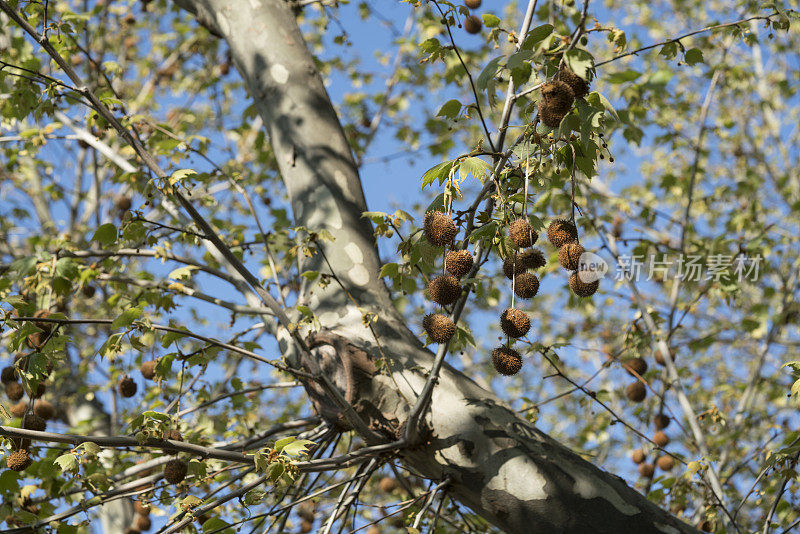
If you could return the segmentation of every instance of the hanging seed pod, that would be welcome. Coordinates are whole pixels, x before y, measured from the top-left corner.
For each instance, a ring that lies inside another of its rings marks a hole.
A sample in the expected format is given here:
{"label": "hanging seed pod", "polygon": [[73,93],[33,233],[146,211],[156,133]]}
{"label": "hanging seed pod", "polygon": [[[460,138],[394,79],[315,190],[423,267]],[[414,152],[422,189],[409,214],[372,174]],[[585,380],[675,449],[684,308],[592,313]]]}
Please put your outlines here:
{"label": "hanging seed pod", "polygon": [[444,213],[439,211],[428,211],[425,215],[423,229],[424,234],[427,240],[433,245],[439,247],[443,247],[449,245],[453,240],[457,232],[455,225],[451,217]]}
{"label": "hanging seed pod", "polygon": [[454,303],[458,298],[461,292],[461,287],[458,281],[454,276],[444,275],[435,278],[430,281],[427,288],[430,299],[436,303],[445,306]]}
{"label": "hanging seed pod", "polygon": [[452,338],[455,333],[456,329],[455,325],[450,318],[442,314],[427,314],[423,320],[423,326],[430,338],[437,343],[446,343]]}
{"label": "hanging seed pod", "polygon": [[514,375],[518,373],[522,365],[522,361],[521,357],[517,351],[504,346],[500,346],[492,351],[492,362],[497,372],[503,375],[508,376]]}
{"label": "hanging seed pod", "polygon": [[538,238],[538,235],[528,221],[524,219],[517,219],[510,224],[508,231],[509,237],[516,246],[520,248],[527,248],[532,246]]}
{"label": "hanging seed pod", "polygon": [[472,254],[467,250],[452,250],[446,255],[445,262],[446,270],[455,277],[459,279],[468,274],[473,265],[474,260]]}
{"label": "hanging seed pod", "polygon": [[514,282],[514,291],[517,296],[524,299],[529,299],[534,297],[538,293],[539,285],[539,281],[535,274],[527,272],[516,275]]}
{"label": "hanging seed pod", "polygon": [[512,338],[519,338],[525,336],[530,329],[531,325],[529,316],[524,311],[513,308],[508,308],[500,315],[500,322],[501,328],[506,335]]}

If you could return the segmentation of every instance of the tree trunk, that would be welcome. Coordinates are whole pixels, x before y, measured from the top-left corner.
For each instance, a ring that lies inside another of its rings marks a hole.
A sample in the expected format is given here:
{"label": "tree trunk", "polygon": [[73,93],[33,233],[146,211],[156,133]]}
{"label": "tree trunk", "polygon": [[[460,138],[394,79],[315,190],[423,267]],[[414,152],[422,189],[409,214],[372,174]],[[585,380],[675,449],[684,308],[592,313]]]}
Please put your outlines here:
{"label": "tree trunk", "polygon": [[[320,244],[325,252],[310,259],[303,268],[336,275],[358,304],[357,308],[336,282],[323,289],[307,284],[302,297],[326,331],[356,350],[362,350],[374,361],[383,358],[389,373],[372,375],[364,369],[352,397],[358,412],[376,430],[390,437],[401,427],[424,383],[434,358],[395,310],[387,289],[378,275],[380,264],[370,222],[360,216],[367,209],[358,171],[342,129],[288,2],[281,0],[254,0],[234,3],[223,0],[175,0],[228,43],[237,66],[265,124],[292,206],[296,225],[329,232],[335,239]],[[445,364],[424,421],[430,430],[425,443],[399,452],[403,460],[411,468],[435,480],[451,479],[450,494],[501,529],[516,533],[673,533],[698,532],[648,501],[619,477],[603,472],[529,424],[495,396],[458,371]],[[331,372],[346,376],[341,363],[353,359],[329,335],[320,337],[318,352],[320,364],[335,367]],[[363,311],[375,314],[374,332],[364,326]],[[293,364],[301,360],[284,341],[281,346]],[[312,396],[318,409],[325,402]]]}

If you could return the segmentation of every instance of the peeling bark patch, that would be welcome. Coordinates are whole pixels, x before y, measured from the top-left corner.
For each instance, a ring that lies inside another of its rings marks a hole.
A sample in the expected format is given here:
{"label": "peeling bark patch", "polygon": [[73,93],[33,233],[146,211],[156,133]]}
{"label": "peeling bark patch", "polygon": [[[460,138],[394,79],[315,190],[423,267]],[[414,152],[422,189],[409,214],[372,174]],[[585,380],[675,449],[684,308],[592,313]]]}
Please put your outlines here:
{"label": "peeling bark patch", "polygon": [[286,83],[289,77],[289,73],[288,69],[284,66],[280,64],[274,64],[270,69],[270,74],[273,79],[277,83],[282,85]]}
{"label": "peeling bark patch", "polygon": [[348,275],[351,280],[355,285],[360,286],[365,286],[369,283],[370,279],[369,272],[363,264],[356,264],[348,271]]}
{"label": "peeling bark patch", "polygon": [[642,512],[638,507],[627,503],[614,489],[596,478],[592,479],[579,473],[571,473],[575,479],[574,490],[580,497],[587,499],[602,498],[610,503],[623,514],[628,515],[634,515]]}
{"label": "peeling bark patch", "polygon": [[348,256],[354,264],[359,264],[363,263],[363,254],[361,250],[357,244],[351,242],[344,246],[344,250]]}

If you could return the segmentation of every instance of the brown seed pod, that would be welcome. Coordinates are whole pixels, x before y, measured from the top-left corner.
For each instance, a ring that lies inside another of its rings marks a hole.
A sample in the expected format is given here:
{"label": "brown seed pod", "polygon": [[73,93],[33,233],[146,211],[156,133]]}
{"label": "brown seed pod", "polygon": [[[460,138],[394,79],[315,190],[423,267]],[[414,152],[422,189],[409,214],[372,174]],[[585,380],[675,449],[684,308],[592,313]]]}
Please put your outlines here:
{"label": "brown seed pod", "polygon": [[156,374],[156,369],[157,361],[153,360],[143,362],[140,366],[140,372],[144,379],[152,380]]}
{"label": "brown seed pod", "polygon": [[457,232],[455,225],[451,217],[444,213],[439,211],[428,211],[425,215],[423,227],[423,232],[427,240],[434,246],[441,247],[449,245],[455,237]]}
{"label": "brown seed pod", "polygon": [[219,66],[221,75],[224,76],[228,75],[230,71],[230,63],[226,61],[226,62],[221,63]]}
{"label": "brown seed pod", "polygon": [[379,486],[382,491],[386,493],[391,493],[397,488],[397,484],[394,478],[386,476],[381,479],[379,483]]}
{"label": "brown seed pod", "polygon": [[500,320],[501,328],[506,335],[512,338],[519,338],[527,334],[531,326],[530,318],[524,311],[513,308],[508,308],[501,313]]}
{"label": "brown seed pod", "polygon": [[558,254],[559,262],[564,269],[571,271],[578,270],[580,257],[585,251],[584,247],[578,243],[567,243],[560,248]]}
{"label": "brown seed pod", "polygon": [[128,12],[123,19],[123,22],[127,25],[132,25],[136,23],[136,19],[135,15],[131,12]]}
{"label": "brown seed pod", "polygon": [[6,464],[8,468],[14,471],[20,472],[24,470],[32,464],[32,459],[28,451],[24,449],[14,451],[6,456]]}
{"label": "brown seed pod", "polygon": [[514,291],[517,296],[524,299],[529,299],[534,297],[538,293],[539,285],[539,281],[535,274],[525,272],[515,276],[514,281]]}
{"label": "brown seed pod", "polygon": [[188,469],[188,465],[182,459],[173,459],[166,463],[163,471],[165,480],[171,484],[177,484],[183,481],[186,476]]}
{"label": "brown seed pod", "polygon": [[301,533],[304,534],[310,533],[313,529],[313,523],[304,519],[304,520],[301,521],[300,528]]}
{"label": "brown seed pod", "polygon": [[497,372],[503,375],[508,376],[514,375],[518,373],[522,366],[522,361],[521,357],[517,351],[513,349],[504,346],[500,346],[492,351],[492,362]]}
{"label": "brown seed pod", "polygon": [[539,105],[539,111],[538,115],[542,123],[551,128],[558,128],[561,122],[567,113],[554,110],[555,109],[548,107],[543,101]]}
{"label": "brown seed pod", "polygon": [[644,451],[642,449],[638,449],[633,452],[631,457],[633,462],[638,465],[638,464],[642,464],[646,459],[646,455]]}
{"label": "brown seed pod", "polygon": [[85,298],[92,298],[95,294],[96,290],[94,286],[88,285],[84,285],[82,288],[82,292]]}
{"label": "brown seed pod", "polygon": [[668,427],[671,421],[671,418],[663,413],[660,413],[655,416],[653,421],[655,426],[657,430],[662,430]]}
{"label": "brown seed pod", "polygon": [[510,238],[515,245],[520,248],[527,248],[532,246],[538,238],[538,234],[533,229],[529,222],[524,219],[517,219],[511,223],[508,229],[508,233]]}
{"label": "brown seed pod", "polygon": [[27,409],[27,404],[24,402],[18,402],[10,407],[9,411],[12,416],[19,418],[23,416]]}
{"label": "brown seed pod", "polygon": [[135,528],[141,531],[148,531],[151,527],[151,521],[149,517],[144,515],[137,515],[135,522]]}
{"label": "brown seed pod", "polygon": [[481,4],[481,0],[465,0],[465,5],[470,9],[476,9],[480,8]]}
{"label": "brown seed pod", "polygon": [[655,468],[653,464],[649,463],[644,463],[639,465],[638,470],[640,476],[646,478],[652,478],[655,472]]}
{"label": "brown seed pod", "polygon": [[[48,322],[37,321],[34,322],[35,326],[43,331],[40,332],[35,332],[29,335],[26,339],[26,344],[31,348],[35,350],[41,349],[47,341],[52,330],[52,324]],[[41,309],[34,313],[34,317],[39,318],[48,318],[50,314],[49,310]]]}
{"label": "brown seed pod", "polygon": [[136,394],[137,390],[137,386],[135,382],[131,377],[125,376],[119,380],[118,385],[118,390],[120,394],[124,397],[128,398],[132,397]]}
{"label": "brown seed pod", "polygon": [[175,429],[170,429],[163,434],[163,439],[175,441],[183,441],[183,437],[179,430]]}
{"label": "brown seed pod", "polygon": [[634,357],[624,361],[623,366],[626,371],[633,376],[635,376],[634,373],[639,376],[643,376],[647,370],[648,366],[646,362],[643,358],[638,357]]}
{"label": "brown seed pod", "polygon": [[41,432],[45,431],[46,427],[46,421],[41,417],[32,412],[28,412],[24,417],[22,423],[22,428],[29,430],[37,431]]}
{"label": "brown seed pod", "polygon": [[670,440],[668,436],[664,432],[660,430],[654,434],[652,441],[657,445],[662,448],[669,444]]}
{"label": "brown seed pod", "polygon": [[658,468],[664,471],[671,471],[675,465],[675,461],[673,457],[666,455],[662,455],[657,458],[656,463]]}
{"label": "brown seed pod", "polygon": [[715,530],[713,522],[709,520],[705,520],[700,523],[698,527],[700,531],[707,532],[712,532]]}
{"label": "brown seed pod", "polygon": [[447,343],[455,333],[456,329],[455,325],[451,319],[445,315],[441,314],[427,314],[423,320],[423,326],[431,340],[437,343]]}
{"label": "brown seed pod", "polygon": [[14,382],[18,381],[18,374],[17,369],[13,366],[5,366],[0,374],[0,381],[4,385]]}
{"label": "brown seed pod", "polygon": [[459,279],[468,274],[473,265],[474,260],[472,254],[467,250],[451,250],[446,256],[445,260],[446,270],[455,277]]}
{"label": "brown seed pod", "polygon": [[643,401],[647,395],[647,388],[641,381],[637,381],[632,383],[627,386],[625,392],[626,396],[630,401],[639,403]]}
{"label": "brown seed pod", "polygon": [[589,90],[589,83],[585,80],[577,75],[566,66],[562,66],[556,76],[561,81],[568,85],[576,98],[582,97],[588,94]]}
{"label": "brown seed pod", "polygon": [[571,273],[569,280],[569,286],[575,295],[582,298],[586,298],[592,296],[599,289],[599,279],[589,283],[583,282],[580,278],[578,271]]}
{"label": "brown seed pod", "polygon": [[566,114],[570,109],[574,101],[574,94],[569,85],[559,80],[554,80],[543,85],[541,89],[542,100],[539,108],[544,107],[559,113]]}
{"label": "brown seed pod", "polygon": [[136,499],[133,503],[134,510],[136,514],[143,516],[149,516],[151,512],[151,507],[149,503]]}
{"label": "brown seed pod", "polygon": [[7,396],[12,402],[16,402],[22,399],[24,394],[24,390],[22,386],[19,382],[11,382],[5,385],[5,391]]}
{"label": "brown seed pod", "polygon": [[517,254],[517,261],[525,270],[532,269],[537,269],[546,265],[546,260],[543,253],[539,250],[534,248],[530,250],[524,251]]}
{"label": "brown seed pod", "polygon": [[50,420],[54,419],[56,415],[56,411],[54,406],[51,402],[44,400],[40,399],[35,401],[33,409],[35,414],[45,420]]}
{"label": "brown seed pod", "polygon": [[566,244],[577,241],[578,237],[577,230],[574,224],[568,221],[561,219],[556,219],[548,226],[547,233],[548,239],[553,246],[559,249]]}
{"label": "brown seed pod", "polygon": [[435,278],[430,281],[427,288],[428,293],[431,300],[436,303],[445,306],[454,303],[458,298],[461,292],[461,287],[458,281],[455,277],[448,275],[443,275]]}
{"label": "brown seed pod", "polygon": [[[655,354],[655,357],[656,363],[662,366],[666,366],[666,362],[662,352],[661,350],[657,350]],[[675,353],[671,348],[670,350],[670,360],[674,362],[675,360]]]}
{"label": "brown seed pod", "polygon": [[466,17],[463,24],[465,30],[470,34],[477,34],[481,32],[482,26],[482,21],[477,15],[471,15]]}
{"label": "brown seed pod", "polygon": [[132,206],[132,201],[129,195],[118,195],[115,200],[115,205],[117,209],[121,211],[125,211],[129,210]]}

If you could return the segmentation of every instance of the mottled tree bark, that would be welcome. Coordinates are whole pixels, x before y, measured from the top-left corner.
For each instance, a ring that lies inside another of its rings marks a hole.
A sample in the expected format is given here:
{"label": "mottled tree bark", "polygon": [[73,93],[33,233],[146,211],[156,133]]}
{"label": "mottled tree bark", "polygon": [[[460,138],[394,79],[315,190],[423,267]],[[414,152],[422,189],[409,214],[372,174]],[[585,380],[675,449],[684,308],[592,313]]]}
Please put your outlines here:
{"label": "mottled tree bark", "polygon": [[[358,309],[335,282],[322,289],[309,283],[302,294],[326,331],[342,337],[375,360],[384,358],[389,373],[362,376],[356,385],[354,398],[357,411],[379,432],[390,438],[401,427],[424,383],[434,358],[395,310],[388,291],[378,275],[380,264],[370,222],[360,216],[367,209],[358,171],[338,119],[287,1],[283,0],[253,0],[238,2],[219,0],[175,0],[225,41],[265,124],[293,208],[295,223],[313,230],[327,230],[335,240],[321,243],[330,267],[318,253],[303,268],[334,273],[358,303]],[[399,452],[408,466],[435,480],[452,479],[450,494],[508,533],[680,533],[697,531],[654,505],[618,477],[602,471],[529,424],[495,396],[458,371],[445,364],[424,422],[430,430],[425,442]],[[342,375],[343,354],[333,345],[323,343],[315,352],[334,375]],[[292,364],[303,361],[289,343],[281,344]],[[364,311],[378,315],[372,332],[362,321]]]}

